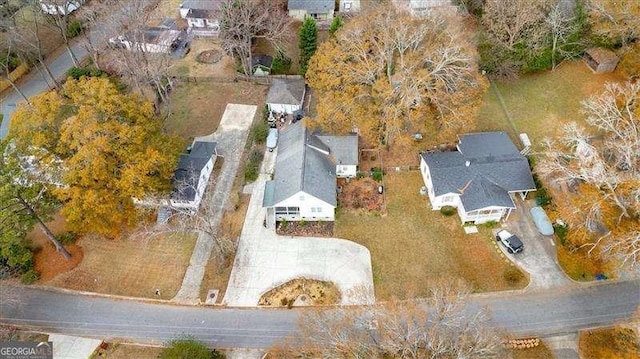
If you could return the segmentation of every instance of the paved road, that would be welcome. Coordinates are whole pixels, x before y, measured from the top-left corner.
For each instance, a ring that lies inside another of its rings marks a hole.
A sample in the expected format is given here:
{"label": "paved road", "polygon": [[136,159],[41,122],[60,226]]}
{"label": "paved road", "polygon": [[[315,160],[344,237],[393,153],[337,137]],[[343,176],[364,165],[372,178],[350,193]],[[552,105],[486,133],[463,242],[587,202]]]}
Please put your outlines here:
{"label": "paved road", "polygon": [[[10,287],[4,286],[0,303],[0,323],[27,326],[45,331],[73,335],[112,339],[128,340],[143,344],[159,344],[181,335],[191,335],[213,347],[226,348],[268,348],[271,344],[293,332],[295,328],[296,319],[303,310],[255,309],[219,309],[203,307],[166,305],[53,292],[31,287],[18,287],[13,292],[20,297],[20,301],[9,301],[6,292]],[[534,292],[508,292],[473,295],[470,310],[484,305],[492,312],[494,326],[506,328],[518,336],[534,335],[543,337],[575,332],[582,329],[611,324],[630,317],[640,303],[640,279],[631,281],[594,283],[577,288],[541,290]]]}
{"label": "paved road", "polygon": [[266,152],[259,177],[254,183],[252,193],[229,282],[222,303],[232,306],[246,306],[253,307],[257,305],[261,296],[269,290],[293,279],[302,277],[330,281],[338,287],[342,295],[340,304],[370,304],[375,303],[370,251],[365,247],[352,241],[334,238],[294,237],[277,235],[274,229],[267,229],[262,225],[267,211],[262,206],[266,181],[271,178],[274,169],[277,149],[273,152]]}

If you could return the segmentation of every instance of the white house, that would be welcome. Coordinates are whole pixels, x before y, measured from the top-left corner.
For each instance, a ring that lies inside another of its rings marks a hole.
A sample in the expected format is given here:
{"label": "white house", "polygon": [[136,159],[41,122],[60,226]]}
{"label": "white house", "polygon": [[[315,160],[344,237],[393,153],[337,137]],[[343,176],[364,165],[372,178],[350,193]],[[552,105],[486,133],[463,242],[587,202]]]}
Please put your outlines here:
{"label": "white house", "polygon": [[394,4],[399,8],[407,11],[413,16],[421,16],[426,15],[433,11],[455,12],[457,8],[453,4],[451,0],[393,0]]}
{"label": "white house", "polygon": [[109,43],[113,46],[123,47],[131,51],[142,51],[152,53],[171,53],[177,50],[186,39],[186,32],[179,30],[170,29],[163,27],[149,27],[138,33],[128,32],[122,35],[109,39]]}
{"label": "white house", "polygon": [[356,12],[360,11],[361,7],[360,6],[360,0],[340,0],[339,5],[339,12],[349,13],[350,12]]}
{"label": "white house", "polygon": [[192,34],[198,36],[217,36],[220,30],[219,15],[220,6],[223,0],[187,0],[179,5],[180,16],[187,21],[188,27],[188,31]]}
{"label": "white house", "polygon": [[272,229],[277,221],[333,221],[337,203],[336,194],[337,188],[336,177],[355,177],[358,161],[358,135],[337,136],[317,135],[311,134],[302,120],[283,129],[280,134],[273,180],[266,182],[263,205],[267,210],[267,226]]}
{"label": "white house", "polygon": [[194,212],[198,210],[205,190],[214,166],[217,155],[216,142],[202,141],[195,139],[189,152],[180,156],[177,168],[174,173],[173,182],[173,191],[170,198],[170,205],[172,208]]}
{"label": "white house", "polygon": [[46,13],[52,15],[60,14],[61,15],[67,15],[73,12],[82,6],[85,0],[39,0],[42,10]]}
{"label": "white house", "polygon": [[274,79],[271,83],[266,99],[266,103],[270,112],[292,114],[297,111],[302,110],[306,88],[304,79],[300,78],[298,79]]}
{"label": "white house", "polygon": [[335,0],[288,0],[287,7],[289,16],[301,21],[307,16],[312,17],[317,20],[332,20],[333,18],[335,7]]}
{"label": "white house", "polygon": [[492,221],[498,221],[509,214],[515,207],[514,195],[519,194],[524,198],[527,193],[536,189],[527,159],[521,155],[505,132],[487,132],[460,135],[456,151],[421,153],[420,168],[430,202],[433,210],[439,210],[444,206],[455,207],[462,222],[482,223]]}

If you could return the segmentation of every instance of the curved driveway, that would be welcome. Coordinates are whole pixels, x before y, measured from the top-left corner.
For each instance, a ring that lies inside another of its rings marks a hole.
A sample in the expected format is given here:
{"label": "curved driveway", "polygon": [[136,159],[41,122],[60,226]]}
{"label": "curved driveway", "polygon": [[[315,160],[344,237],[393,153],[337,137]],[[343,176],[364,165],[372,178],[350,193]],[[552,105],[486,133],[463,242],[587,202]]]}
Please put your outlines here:
{"label": "curved driveway", "polygon": [[290,237],[276,235],[274,231],[263,227],[266,211],[262,206],[265,182],[272,172],[277,152],[266,152],[258,180],[254,183],[253,191],[244,224],[233,268],[223,303],[232,306],[256,306],[263,293],[292,279],[303,277],[330,281],[336,284],[342,293],[342,304],[374,304],[372,268],[369,250],[365,247],[350,241],[332,238]]}

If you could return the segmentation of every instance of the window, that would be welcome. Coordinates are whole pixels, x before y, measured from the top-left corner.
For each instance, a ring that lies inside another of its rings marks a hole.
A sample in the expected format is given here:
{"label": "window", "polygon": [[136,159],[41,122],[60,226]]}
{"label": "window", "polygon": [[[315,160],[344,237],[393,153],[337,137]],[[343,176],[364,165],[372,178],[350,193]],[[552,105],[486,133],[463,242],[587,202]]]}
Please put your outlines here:
{"label": "window", "polygon": [[448,196],[444,196],[442,199],[442,203],[449,203],[453,202],[454,198],[453,196],[449,195]]}
{"label": "window", "polygon": [[322,207],[311,207],[311,212],[314,213],[321,213],[322,211]]}
{"label": "window", "polygon": [[304,201],[305,200],[305,196],[304,195],[300,195],[299,198],[300,201]]}
{"label": "window", "polygon": [[278,215],[299,215],[299,207],[275,207],[275,214]]}

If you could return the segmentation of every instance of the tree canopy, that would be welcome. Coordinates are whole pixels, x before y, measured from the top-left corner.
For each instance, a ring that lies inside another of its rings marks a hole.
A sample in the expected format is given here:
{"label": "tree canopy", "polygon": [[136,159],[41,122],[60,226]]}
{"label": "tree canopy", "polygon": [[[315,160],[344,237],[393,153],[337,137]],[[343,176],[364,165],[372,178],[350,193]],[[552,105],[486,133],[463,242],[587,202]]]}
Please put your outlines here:
{"label": "tree canopy", "polygon": [[475,63],[475,54],[455,21],[449,21],[438,14],[417,19],[389,4],[375,7],[350,21],[328,41],[320,45],[312,59],[306,76],[310,85],[318,95],[318,111],[316,123],[322,127],[337,133],[352,131],[355,127],[370,144],[388,144],[397,136],[417,131],[440,135],[444,138],[452,139],[454,134],[474,127],[478,105],[487,86],[486,82],[478,72]]}
{"label": "tree canopy", "polygon": [[558,216],[569,225],[569,240],[576,246],[587,246],[595,249],[607,258],[619,260],[622,265],[630,267],[640,263],[640,84],[629,84],[624,85],[608,84],[604,93],[583,102],[587,126],[582,126],[572,123],[564,128],[562,136],[556,140],[546,139],[543,153],[535,169],[547,179],[563,184],[568,188],[562,201],[557,201]]}
{"label": "tree canopy", "polygon": [[20,105],[15,113],[10,134],[21,155],[33,156],[35,166],[49,177],[49,182],[58,184],[53,192],[63,204],[62,211],[71,229],[79,233],[94,232],[109,236],[116,236],[124,226],[134,224],[138,216],[132,199],[168,190],[178,151],[179,140],[162,133],[162,124],[154,115],[153,105],[135,95],[121,92],[111,80],[106,78],[82,78],[78,81],[69,79],[59,92],[47,92],[32,99],[31,105]]}

